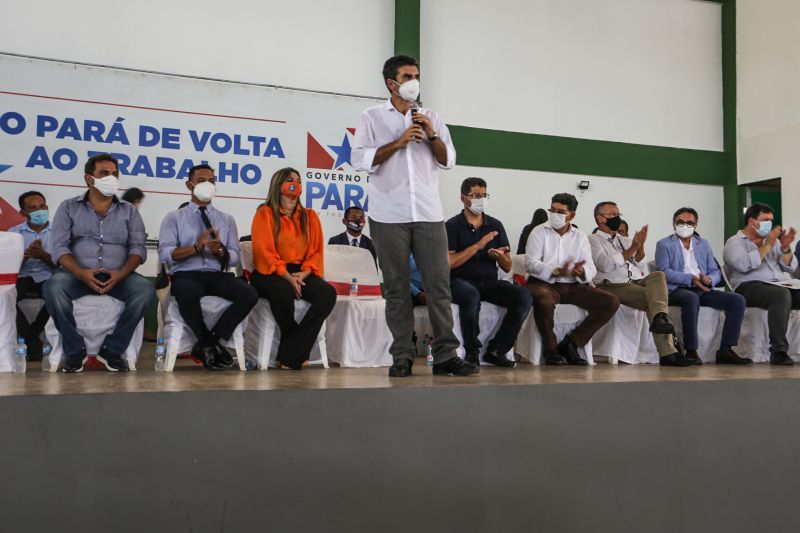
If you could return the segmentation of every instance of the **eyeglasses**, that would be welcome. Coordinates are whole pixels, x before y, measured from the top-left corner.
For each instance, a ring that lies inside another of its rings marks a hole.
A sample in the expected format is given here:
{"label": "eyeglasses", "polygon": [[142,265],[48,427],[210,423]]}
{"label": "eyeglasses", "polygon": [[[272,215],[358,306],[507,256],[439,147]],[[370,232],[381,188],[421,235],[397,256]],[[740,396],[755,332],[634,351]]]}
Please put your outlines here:
{"label": "eyeglasses", "polygon": [[490,198],[490,194],[486,193],[469,193],[471,194],[466,194],[465,196],[471,199],[488,199]]}
{"label": "eyeglasses", "polygon": [[693,228],[697,226],[696,222],[692,221],[687,221],[679,220],[675,222],[676,227],[689,227]]}

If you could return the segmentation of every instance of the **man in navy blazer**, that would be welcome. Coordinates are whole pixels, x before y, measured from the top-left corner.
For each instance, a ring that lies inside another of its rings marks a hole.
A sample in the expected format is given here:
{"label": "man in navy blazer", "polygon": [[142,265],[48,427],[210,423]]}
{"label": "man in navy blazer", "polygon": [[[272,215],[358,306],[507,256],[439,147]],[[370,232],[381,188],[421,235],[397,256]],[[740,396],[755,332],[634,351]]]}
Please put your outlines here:
{"label": "man in navy blazer", "polygon": [[708,306],[725,312],[725,320],[719,349],[716,354],[716,364],[751,364],[752,360],[738,356],[732,349],[738,342],[746,305],[744,297],[736,293],[717,291],[712,288],[721,281],[721,274],[709,242],[695,233],[699,217],[694,208],[684,207],[677,210],[673,216],[673,226],[675,233],[658,241],[655,256],[657,269],[665,273],[669,292],[669,305],[682,307],[681,316],[685,348],[689,358],[699,358],[697,353],[698,345],[697,323],[700,306]]}
{"label": "man in navy blazer", "polygon": [[342,222],[346,227],[346,231],[330,238],[327,244],[340,245],[346,245],[355,246],[366,249],[371,253],[377,265],[377,253],[370,238],[362,234],[365,223],[365,214],[362,208],[352,206],[346,209]]}

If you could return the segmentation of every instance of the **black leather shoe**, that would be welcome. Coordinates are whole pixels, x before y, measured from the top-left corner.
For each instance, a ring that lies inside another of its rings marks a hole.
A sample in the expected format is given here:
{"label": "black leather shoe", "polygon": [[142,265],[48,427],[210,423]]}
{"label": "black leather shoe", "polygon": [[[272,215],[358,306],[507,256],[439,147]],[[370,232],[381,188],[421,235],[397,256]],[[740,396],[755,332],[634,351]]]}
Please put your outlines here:
{"label": "black leather shoe", "polygon": [[687,350],[684,357],[689,361],[690,361],[692,365],[702,365],[703,363],[699,356],[698,352],[695,350]]}
{"label": "black leather shoe", "polygon": [[129,372],[129,367],[127,361],[119,354],[113,353],[104,346],[103,346],[97,355],[97,360],[104,364],[109,371],[116,372]]}
{"label": "black leather shoe", "polygon": [[674,334],[674,328],[670,321],[668,315],[663,312],[655,315],[649,328],[649,331],[656,334]]}
{"label": "black leather shoe", "polygon": [[214,345],[208,346],[204,346],[199,342],[194,345],[191,353],[194,358],[200,360],[206,370],[215,371],[224,370],[224,367],[216,362],[216,349]]}
{"label": "black leather shoe", "polygon": [[231,367],[233,364],[233,358],[228,350],[217,341],[214,346],[216,352],[215,357],[215,361],[222,366],[227,367]]}
{"label": "black leather shoe", "polygon": [[397,358],[393,363],[389,370],[389,377],[407,377],[412,375],[412,370],[413,362],[411,359],[403,358]]}
{"label": "black leather shoe", "polygon": [[687,367],[694,364],[678,352],[674,352],[665,356],[660,357],[660,366]]}
{"label": "black leather shoe", "polygon": [[512,368],[515,366],[515,362],[508,359],[504,354],[499,354],[496,350],[489,348],[484,356],[484,361],[499,367],[508,368]]}
{"label": "black leather shoe", "polygon": [[545,365],[554,366],[562,366],[567,364],[566,359],[557,352],[543,349],[542,352],[542,357]]}
{"label": "black leather shoe", "polygon": [[476,366],[480,365],[480,361],[478,353],[467,353],[464,360],[469,363]]}
{"label": "black leather shoe", "polygon": [[433,368],[433,375],[439,375],[467,376],[479,373],[479,368],[463,360],[456,356],[441,363],[434,363]]}
{"label": "black leather shoe", "polygon": [[66,373],[80,373],[83,369],[83,363],[86,357],[86,353],[84,349],[81,353],[70,355],[65,355],[62,365],[62,371]]}
{"label": "black leather shoe", "polygon": [[580,357],[577,346],[568,337],[564,337],[561,342],[557,345],[556,350],[566,361],[568,365],[583,366],[587,366],[588,362]]}
{"label": "black leather shoe", "polygon": [[776,352],[771,354],[770,359],[770,365],[791,366],[795,363],[793,361],[786,352]]}
{"label": "black leather shoe", "polygon": [[748,365],[753,363],[752,359],[748,358],[739,357],[731,348],[717,351],[715,359],[716,364],[743,365]]}

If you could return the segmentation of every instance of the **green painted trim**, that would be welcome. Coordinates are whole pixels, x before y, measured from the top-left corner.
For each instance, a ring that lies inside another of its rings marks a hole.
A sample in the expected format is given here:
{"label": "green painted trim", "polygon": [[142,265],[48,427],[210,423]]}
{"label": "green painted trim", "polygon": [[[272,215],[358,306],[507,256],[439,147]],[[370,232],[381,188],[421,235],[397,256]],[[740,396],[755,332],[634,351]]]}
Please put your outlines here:
{"label": "green painted trim", "polygon": [[394,51],[396,55],[409,55],[420,61],[420,0],[395,0],[395,28]]}
{"label": "green painted trim", "polygon": [[744,187],[738,186],[737,131],[737,83],[736,60],[736,0],[724,0],[722,7],[722,70],[723,104],[724,166],[725,183],[724,188],[724,226],[725,236],[733,235],[741,225],[741,215],[745,200],[744,195]]}
{"label": "green painted trim", "polygon": [[460,126],[448,126],[457,150],[457,160],[460,165],[541,171],[576,174],[645,179],[662,181],[716,185],[725,185],[725,154],[721,152],[654,146],[482,129]]}

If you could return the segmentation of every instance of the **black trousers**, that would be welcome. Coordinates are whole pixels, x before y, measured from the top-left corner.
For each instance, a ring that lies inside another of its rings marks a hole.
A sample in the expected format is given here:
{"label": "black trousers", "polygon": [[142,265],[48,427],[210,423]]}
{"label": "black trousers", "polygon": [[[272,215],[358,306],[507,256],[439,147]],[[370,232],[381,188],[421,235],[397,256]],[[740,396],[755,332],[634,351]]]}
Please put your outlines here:
{"label": "black trousers", "polygon": [[[193,332],[200,343],[205,346],[211,345],[219,338],[229,340],[233,332],[240,322],[245,319],[258,300],[257,292],[242,280],[235,277],[233,273],[221,272],[189,271],[172,274],[171,293],[176,299],[182,318]],[[200,301],[203,296],[217,296],[233,303],[225,310],[211,330],[207,328],[203,318]]]}
{"label": "black trousers", "polygon": [[[292,368],[299,369],[304,361],[308,360],[313,347],[323,323],[334,307],[336,300],[336,290],[321,278],[311,273],[305,280],[305,285],[302,289],[302,299],[312,304],[300,323],[294,321],[294,304],[296,296],[290,284],[285,280],[276,274],[266,275],[254,272],[250,280],[251,285],[257,290],[259,296],[268,300],[274,317],[281,331],[281,338],[277,357],[278,361]],[[297,268],[290,268],[291,272]]]}
{"label": "black trousers", "polygon": [[[29,323],[25,315],[19,307],[17,307],[16,320],[17,333],[18,337],[25,338],[29,351],[41,351],[41,343],[40,336],[49,318],[49,314],[45,305],[41,309],[33,322]],[[16,282],[17,296],[17,302],[27,299],[43,298],[42,289],[44,282],[36,283],[32,277],[19,277]]]}

